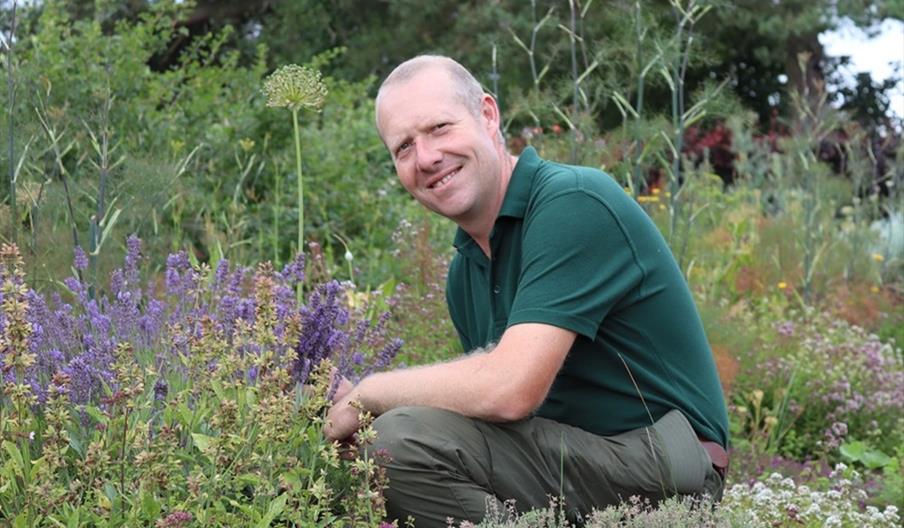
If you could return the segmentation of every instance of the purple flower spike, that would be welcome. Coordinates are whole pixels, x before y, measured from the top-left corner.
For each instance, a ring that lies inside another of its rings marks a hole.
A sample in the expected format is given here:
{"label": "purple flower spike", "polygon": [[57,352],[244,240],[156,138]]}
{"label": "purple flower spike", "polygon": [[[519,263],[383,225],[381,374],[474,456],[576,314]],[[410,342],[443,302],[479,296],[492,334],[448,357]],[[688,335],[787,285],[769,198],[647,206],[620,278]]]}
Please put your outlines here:
{"label": "purple flower spike", "polygon": [[74,266],[77,270],[82,271],[86,270],[88,268],[89,262],[88,258],[83,249],[79,246],[76,246],[74,252]]}

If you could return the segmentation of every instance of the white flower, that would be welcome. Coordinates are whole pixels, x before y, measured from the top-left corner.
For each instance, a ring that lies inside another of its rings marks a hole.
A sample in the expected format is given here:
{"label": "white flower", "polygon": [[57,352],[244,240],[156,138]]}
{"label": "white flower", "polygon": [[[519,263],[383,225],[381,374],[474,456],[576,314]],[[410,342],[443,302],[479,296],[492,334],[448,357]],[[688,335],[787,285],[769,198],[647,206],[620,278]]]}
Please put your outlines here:
{"label": "white flower", "polygon": [[307,108],[315,110],[319,109],[324,103],[327,93],[326,87],[321,80],[321,75],[319,71],[302,66],[291,64],[279,68],[265,80],[263,90],[267,98],[267,107],[286,107],[296,111],[302,108]]}

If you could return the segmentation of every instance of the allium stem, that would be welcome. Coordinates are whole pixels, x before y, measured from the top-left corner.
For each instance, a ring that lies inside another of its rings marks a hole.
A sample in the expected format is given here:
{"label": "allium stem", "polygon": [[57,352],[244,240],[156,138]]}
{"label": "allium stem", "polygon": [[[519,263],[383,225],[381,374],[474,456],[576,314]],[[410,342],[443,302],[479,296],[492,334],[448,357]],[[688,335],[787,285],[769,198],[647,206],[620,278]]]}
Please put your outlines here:
{"label": "allium stem", "polygon": [[[295,147],[298,202],[298,221],[297,252],[300,253],[304,251],[304,204],[303,189],[302,168],[301,145],[298,118],[298,110],[293,108],[292,113]],[[300,300],[302,286],[300,282],[296,287],[296,297]]]}
{"label": "allium stem", "polygon": [[274,266],[278,268],[280,264],[280,243],[279,232],[280,214],[281,210],[280,206],[281,200],[281,181],[280,170],[275,170],[275,198],[274,211],[273,236]]}

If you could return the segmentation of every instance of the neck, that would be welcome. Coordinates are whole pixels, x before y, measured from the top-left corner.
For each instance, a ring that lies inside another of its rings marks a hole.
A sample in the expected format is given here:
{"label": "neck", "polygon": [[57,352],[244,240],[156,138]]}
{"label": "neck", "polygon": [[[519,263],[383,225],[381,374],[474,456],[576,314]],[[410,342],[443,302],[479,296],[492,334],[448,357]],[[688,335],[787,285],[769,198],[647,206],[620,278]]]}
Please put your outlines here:
{"label": "neck", "polygon": [[489,238],[502,205],[515,166],[518,158],[503,151],[501,156],[499,185],[488,207],[483,214],[472,222],[460,223],[460,227],[471,236],[487,256],[491,257]]}

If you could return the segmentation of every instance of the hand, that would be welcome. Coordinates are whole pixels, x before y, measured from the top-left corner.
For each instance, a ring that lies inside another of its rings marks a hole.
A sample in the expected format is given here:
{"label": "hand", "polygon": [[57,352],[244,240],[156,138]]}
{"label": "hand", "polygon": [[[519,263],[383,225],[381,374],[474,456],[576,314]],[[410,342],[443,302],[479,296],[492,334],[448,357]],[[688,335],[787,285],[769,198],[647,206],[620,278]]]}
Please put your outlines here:
{"label": "hand", "polygon": [[[342,400],[355,386],[345,377],[341,377],[337,385],[334,393],[331,399],[331,403],[335,403]],[[330,387],[332,387],[336,376],[338,376],[338,370],[334,368],[331,372],[330,383]]]}
{"label": "hand", "polygon": [[330,408],[327,415],[327,420],[323,430],[324,436],[329,440],[347,441],[360,427],[358,416],[359,410],[352,403],[353,399],[357,397],[357,391],[348,388],[344,397],[341,399]]}

